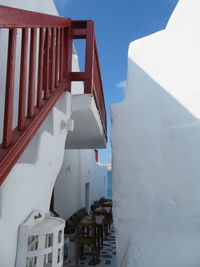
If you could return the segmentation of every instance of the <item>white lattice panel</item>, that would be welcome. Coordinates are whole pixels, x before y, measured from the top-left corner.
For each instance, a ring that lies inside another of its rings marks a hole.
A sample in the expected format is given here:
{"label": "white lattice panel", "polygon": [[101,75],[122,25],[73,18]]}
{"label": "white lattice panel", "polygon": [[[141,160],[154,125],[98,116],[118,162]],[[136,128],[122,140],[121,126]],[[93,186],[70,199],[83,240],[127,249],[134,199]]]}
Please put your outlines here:
{"label": "white lattice panel", "polygon": [[63,267],[63,255],[64,233],[64,229],[65,221],[60,218],[53,217],[36,209],[26,221],[25,223],[20,225],[19,229],[18,246],[16,263],[16,267]]}

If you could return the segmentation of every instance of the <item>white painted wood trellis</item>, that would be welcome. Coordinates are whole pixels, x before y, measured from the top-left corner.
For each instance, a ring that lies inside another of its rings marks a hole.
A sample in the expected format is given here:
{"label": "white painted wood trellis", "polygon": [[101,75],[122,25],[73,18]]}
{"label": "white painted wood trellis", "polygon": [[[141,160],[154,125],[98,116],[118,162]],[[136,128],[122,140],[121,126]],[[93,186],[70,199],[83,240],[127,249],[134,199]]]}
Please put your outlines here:
{"label": "white painted wood trellis", "polygon": [[26,222],[20,225],[19,230],[18,245],[16,263],[16,267],[63,267],[63,254],[64,234],[64,230],[65,222],[63,219],[50,216],[50,215],[40,211],[41,210],[35,210],[26,221]]}

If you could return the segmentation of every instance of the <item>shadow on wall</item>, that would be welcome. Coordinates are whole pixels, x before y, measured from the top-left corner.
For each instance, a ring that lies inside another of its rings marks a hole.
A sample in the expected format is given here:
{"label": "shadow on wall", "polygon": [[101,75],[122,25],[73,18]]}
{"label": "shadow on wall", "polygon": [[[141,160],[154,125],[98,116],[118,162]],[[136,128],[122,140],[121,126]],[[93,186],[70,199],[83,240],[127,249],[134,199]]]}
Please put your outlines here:
{"label": "shadow on wall", "polygon": [[[56,131],[58,131],[62,128],[60,128],[61,119],[57,119],[55,118],[58,112],[59,113],[63,113],[63,119],[65,119],[67,112],[68,103],[67,102],[67,98],[64,94],[55,107],[48,115],[48,116],[43,123],[32,140],[31,143],[32,145],[27,146],[23,154],[24,156],[19,158],[18,163],[24,163],[33,164],[37,161],[41,144],[42,142],[42,138],[47,138],[48,135],[54,136]],[[43,133],[45,133],[44,137]],[[64,147],[63,145],[63,149],[64,151]]]}
{"label": "shadow on wall", "polygon": [[49,117],[45,120],[40,128],[37,132],[33,139],[32,138],[31,142],[27,147],[23,153],[23,157],[20,157],[18,161],[18,163],[22,163],[33,164],[37,161],[41,143],[42,139],[42,133],[46,131],[50,134],[53,135],[53,112],[52,112],[47,116]]}
{"label": "shadow on wall", "polygon": [[[187,167],[191,170],[191,166],[197,167],[193,171],[197,170],[200,171],[200,166],[197,159],[200,155],[200,147],[196,147],[196,143],[200,143],[200,121],[195,117],[182,105],[158,84],[129,58],[129,69],[127,85],[129,89],[126,94],[125,101],[121,103],[112,106],[112,118],[113,122],[112,137],[113,150],[115,152],[117,143],[117,152],[121,149],[121,155],[118,153],[113,153],[113,163],[115,164],[113,172],[113,176],[124,175],[125,166],[122,170],[121,166],[125,165],[128,171],[133,169],[140,174],[141,169],[139,166],[143,164],[146,176],[152,175],[152,178],[157,182],[157,176],[165,185],[165,179],[162,178],[170,175],[170,180],[174,178],[179,179],[177,176],[179,170],[185,178],[185,170]],[[123,183],[123,180],[118,179],[123,188],[129,185]],[[131,181],[133,174],[130,177],[126,176],[126,179]],[[196,148],[192,149],[193,144]],[[189,172],[191,178],[191,171],[187,171]],[[117,162],[121,162],[120,166]],[[128,131],[123,130],[128,128]],[[116,160],[116,154],[118,155]],[[173,178],[171,175],[175,175]]]}
{"label": "shadow on wall", "polygon": [[[115,212],[115,218],[116,228],[119,229],[118,236],[119,266],[126,261],[126,267],[132,267],[133,262],[138,264],[137,266],[162,266],[185,267],[188,260],[186,251],[193,251],[190,266],[200,261],[200,255],[196,253],[196,245],[200,220],[196,215],[200,214],[199,195],[200,181],[199,177],[200,171],[199,159],[200,155],[200,121],[194,116],[181,104],[130,59],[129,60],[128,80],[127,84],[128,90],[124,102],[112,106],[112,118],[113,122],[112,129],[113,167],[113,199],[116,207]],[[141,256],[134,259],[134,254],[127,260],[127,253],[125,249],[130,236],[134,239],[132,247],[133,251],[141,248]],[[153,257],[149,255],[159,255],[159,257]]]}

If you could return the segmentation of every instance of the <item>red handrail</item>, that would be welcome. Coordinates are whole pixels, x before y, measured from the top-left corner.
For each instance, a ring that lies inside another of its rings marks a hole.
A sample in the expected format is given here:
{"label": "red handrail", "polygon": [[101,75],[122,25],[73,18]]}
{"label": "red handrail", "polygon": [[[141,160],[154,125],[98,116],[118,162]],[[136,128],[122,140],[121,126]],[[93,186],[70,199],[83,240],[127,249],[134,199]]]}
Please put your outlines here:
{"label": "red handrail", "polygon": [[[9,30],[7,65],[6,90],[5,94],[4,115],[3,141],[0,147],[0,184],[2,184],[8,174],[33,137],[40,126],[64,91],[71,91],[71,81],[79,80],[83,80],[85,85],[84,89],[84,93],[90,94],[94,95],[95,100],[101,119],[106,137],[106,112],[102,84],[95,38],[94,31],[94,23],[91,21],[73,21],[64,18],[2,6],[0,6],[0,28]],[[73,38],[86,38],[86,57],[85,72],[75,73],[71,72],[72,66],[72,42]],[[13,106],[15,82],[15,70],[16,54],[20,51],[16,51],[17,33],[21,32],[21,43],[19,81],[18,120],[18,126],[14,129],[12,128],[13,114]],[[28,96],[26,96],[27,80],[28,82]],[[38,50],[36,48],[38,41]],[[29,65],[27,59],[29,57]]]}
{"label": "red handrail", "polygon": [[73,72],[71,75],[71,80],[76,81],[84,81],[84,94],[93,94],[95,99],[95,100],[99,113],[103,127],[105,136],[107,140],[107,119],[105,103],[103,89],[100,67],[97,48],[95,35],[94,30],[94,22],[89,20],[87,21],[72,21],[72,25],[73,31],[72,30],[73,39],[86,39],[85,65],[85,72]]}

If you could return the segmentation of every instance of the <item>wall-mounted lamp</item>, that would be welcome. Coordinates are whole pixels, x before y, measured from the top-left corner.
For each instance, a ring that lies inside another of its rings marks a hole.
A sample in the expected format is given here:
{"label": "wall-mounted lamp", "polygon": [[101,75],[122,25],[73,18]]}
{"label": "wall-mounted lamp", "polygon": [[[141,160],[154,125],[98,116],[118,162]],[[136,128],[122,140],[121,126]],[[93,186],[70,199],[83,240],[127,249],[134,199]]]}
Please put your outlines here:
{"label": "wall-mounted lamp", "polygon": [[62,120],[60,124],[61,128],[62,129],[66,129],[66,131],[73,131],[74,129],[74,120],[70,119],[69,119],[66,121]]}

